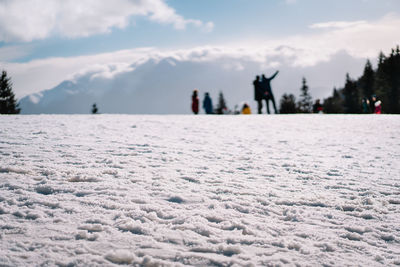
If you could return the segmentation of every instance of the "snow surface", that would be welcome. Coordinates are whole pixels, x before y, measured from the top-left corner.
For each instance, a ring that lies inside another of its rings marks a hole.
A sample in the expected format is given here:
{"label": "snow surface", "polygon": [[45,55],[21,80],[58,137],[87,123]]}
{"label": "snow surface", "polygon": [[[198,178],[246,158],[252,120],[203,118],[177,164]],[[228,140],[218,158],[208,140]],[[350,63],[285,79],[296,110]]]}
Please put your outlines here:
{"label": "snow surface", "polygon": [[128,265],[143,266],[172,265],[216,266],[247,265],[314,265],[335,266],[358,265],[363,266],[400,265],[400,117],[385,115],[334,115],[190,116],[80,115],[36,115],[32,116],[0,116],[0,266],[47,266]]}

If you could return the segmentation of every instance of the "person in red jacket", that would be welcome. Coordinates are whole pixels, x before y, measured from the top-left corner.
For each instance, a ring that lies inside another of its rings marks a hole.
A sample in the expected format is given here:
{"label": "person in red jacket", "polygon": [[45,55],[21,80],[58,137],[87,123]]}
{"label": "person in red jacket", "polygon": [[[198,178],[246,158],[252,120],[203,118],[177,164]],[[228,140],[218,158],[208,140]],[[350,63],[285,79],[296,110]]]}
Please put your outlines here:
{"label": "person in red jacket", "polygon": [[381,114],[382,112],[382,102],[379,100],[377,100],[374,105],[375,105],[375,108],[374,113],[377,114]]}
{"label": "person in red jacket", "polygon": [[192,109],[193,113],[197,115],[199,111],[199,101],[198,92],[196,88],[193,92],[192,99]]}
{"label": "person in red jacket", "polygon": [[374,95],[372,96],[372,100],[374,107],[374,113],[377,114],[381,114],[382,112],[382,101],[378,100],[376,95]]}

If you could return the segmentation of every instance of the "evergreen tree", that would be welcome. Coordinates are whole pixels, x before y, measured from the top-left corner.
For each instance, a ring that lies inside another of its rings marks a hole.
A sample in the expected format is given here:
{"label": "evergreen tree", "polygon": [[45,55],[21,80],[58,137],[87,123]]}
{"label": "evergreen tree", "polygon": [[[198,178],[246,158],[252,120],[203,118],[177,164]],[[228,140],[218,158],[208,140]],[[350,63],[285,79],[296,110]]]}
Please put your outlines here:
{"label": "evergreen tree", "polygon": [[359,79],[359,83],[360,92],[362,97],[365,97],[371,101],[371,97],[374,93],[375,73],[369,60],[367,60],[362,77]]}
{"label": "evergreen tree", "polygon": [[313,103],[312,102],[312,98],[309,92],[309,88],[307,85],[306,79],[303,76],[301,91],[300,98],[298,102],[298,111],[301,113],[311,113],[312,111],[312,107]]}
{"label": "evergreen tree", "polygon": [[3,70],[0,79],[0,114],[18,114],[20,113],[20,109],[18,108],[18,104],[14,94],[12,90],[12,85],[11,80],[12,79],[7,77],[7,72]]}
{"label": "evergreen tree", "polygon": [[343,90],[344,98],[344,109],[345,113],[350,113],[354,114],[357,113],[361,113],[361,100],[358,93],[357,83],[351,79],[348,73],[346,75],[346,82],[345,86]]}
{"label": "evergreen tree", "polygon": [[400,110],[400,49],[397,45],[396,49],[392,49],[390,56],[387,57],[381,52],[379,56],[378,67],[376,73],[375,92],[377,96],[382,102],[382,111],[385,113],[394,113],[399,114]]}
{"label": "evergreen tree", "polygon": [[219,95],[218,103],[215,114],[224,114],[224,111],[227,111],[226,101],[225,100],[222,92],[220,92]]}
{"label": "evergreen tree", "polygon": [[343,98],[340,91],[339,91],[335,88],[334,87],[332,96],[326,99],[324,99],[323,107],[324,113],[331,114],[335,114],[342,113],[344,112],[343,105]]}
{"label": "evergreen tree", "polygon": [[95,102],[92,106],[92,114],[97,114],[98,110],[96,103]]}
{"label": "evergreen tree", "polygon": [[394,58],[393,75],[394,80],[395,78],[394,85],[391,96],[392,98],[392,104],[393,108],[390,113],[394,113],[399,114],[400,112],[400,49],[399,45],[397,45],[395,54]]}
{"label": "evergreen tree", "polygon": [[[390,110],[390,103],[388,106],[388,102],[390,102],[389,98],[390,98],[389,94],[390,90],[390,81],[389,83],[390,78],[387,61],[389,61],[388,60],[382,52],[381,52],[379,56],[378,68],[376,72],[376,77],[375,81],[374,92],[382,102],[383,103],[382,107],[382,111],[386,113],[391,113]],[[371,100],[371,110],[374,110],[374,104]]]}
{"label": "evergreen tree", "polygon": [[383,111],[389,113],[400,113],[400,53],[398,45],[396,49],[397,50],[393,49],[391,54],[384,63],[384,69],[387,79],[386,84],[387,82],[388,87],[385,93],[386,97],[385,101],[383,104]]}
{"label": "evergreen tree", "polygon": [[294,95],[292,94],[284,94],[281,99],[280,102],[280,108],[279,113],[282,114],[289,114],[296,113],[296,100]]}

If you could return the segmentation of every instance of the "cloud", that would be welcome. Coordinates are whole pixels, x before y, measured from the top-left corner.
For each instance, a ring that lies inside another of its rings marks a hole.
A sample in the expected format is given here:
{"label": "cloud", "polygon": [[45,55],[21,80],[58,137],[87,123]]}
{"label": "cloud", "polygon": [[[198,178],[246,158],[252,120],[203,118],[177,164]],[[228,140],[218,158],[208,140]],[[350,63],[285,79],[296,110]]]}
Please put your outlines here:
{"label": "cloud", "polygon": [[124,28],[128,26],[132,16],[144,16],[153,21],[164,24],[171,24],[177,29],[184,29],[189,25],[201,28],[205,31],[211,31],[214,26],[212,22],[203,22],[199,20],[187,19],[176,13],[176,11],[165,3],[164,0],[118,0],[108,1],[86,0],[74,1],[76,0],[26,0],[22,1],[2,0],[0,3],[0,41],[7,42],[18,41],[29,42],[33,40],[48,38],[49,36],[56,35],[71,38],[84,37],[96,34],[106,33],[110,32],[113,28]]}
{"label": "cloud", "polygon": [[352,22],[346,21],[335,21],[322,23],[318,23],[310,25],[310,28],[313,29],[317,29],[336,28],[350,28],[362,25],[366,25],[368,24],[367,21],[361,20],[363,21],[350,21]]}
{"label": "cloud", "polygon": [[[165,58],[169,58],[182,62],[217,62],[221,59],[230,59],[222,64],[224,68],[239,71],[243,71],[243,62],[253,62],[258,64],[261,70],[290,66],[301,72],[306,68],[311,67],[323,62],[329,62],[338,53],[342,51],[357,59],[376,58],[380,50],[387,52],[397,44],[400,33],[400,17],[394,14],[390,14],[377,21],[365,22],[328,23],[329,27],[320,27],[310,34],[293,36],[274,40],[255,40],[251,42],[225,45],[194,47],[186,49],[180,49],[164,50],[156,48],[146,48],[126,50],[95,55],[65,58],[53,58],[37,60],[25,63],[9,63],[3,62],[2,66],[8,71],[13,79],[15,91],[19,97],[53,87],[67,79],[72,79],[93,71],[97,77],[101,77],[105,79],[112,79],[116,74],[130,71],[135,68],[150,60],[160,61]],[[343,62],[342,70],[346,71],[348,67]],[[330,27],[334,25],[340,25],[340,27]]]}
{"label": "cloud", "polygon": [[397,45],[399,41],[397,37],[400,36],[400,19],[399,15],[393,13],[385,16],[380,20],[368,22],[366,21],[355,21],[351,22],[341,21],[313,24],[310,28],[323,30],[322,31],[310,37],[310,42],[304,41],[303,47],[311,47],[314,52],[318,54],[318,48],[328,55],[336,52],[338,48],[345,50],[351,55],[357,57],[363,57],[368,58],[375,57],[380,50],[389,50]]}
{"label": "cloud", "polygon": [[259,39],[242,42],[240,46],[253,46],[254,49],[268,50],[269,60],[273,59],[274,56],[285,55],[285,60],[289,60],[293,66],[302,67],[306,67],[314,65],[320,62],[325,62],[330,60],[332,56],[339,51],[343,51],[356,58],[375,58],[380,51],[387,51],[399,44],[398,36],[400,36],[400,15],[392,13],[374,21],[338,21],[317,23],[309,26],[313,30],[312,33],[290,36],[278,39],[259,40]]}
{"label": "cloud", "polygon": [[[133,71],[149,62],[159,63],[166,58],[168,64],[172,66],[177,62],[201,64],[213,66],[220,65],[222,69],[228,70],[240,77],[243,72],[248,72],[246,65],[258,66],[257,71],[261,72],[285,66],[297,69],[300,73],[302,68],[315,65],[323,60],[317,57],[309,57],[310,52],[301,50],[291,47],[284,47],[280,46],[267,48],[241,47],[237,48],[224,46],[204,46],[178,50],[161,50],[154,48],[135,49],[95,55],[66,58],[53,58],[37,60],[25,63],[4,63],[4,67],[9,73],[14,84],[14,90],[19,98],[29,94],[52,88],[65,80],[76,81],[84,77],[90,80],[99,79],[106,83],[113,80],[115,76]],[[210,77],[205,77],[205,80],[214,80],[216,74],[209,73]],[[296,63],[300,61],[309,63],[297,68]],[[306,60],[302,59],[307,56]]]}
{"label": "cloud", "polygon": [[139,48],[141,49],[123,50],[111,53],[105,53],[96,55],[62,58],[64,57],[55,58],[51,58],[36,60],[24,63],[10,63],[2,62],[0,65],[9,72],[13,82],[15,91],[18,97],[54,87],[59,83],[65,80],[72,80],[76,77],[91,72],[99,73],[99,70],[108,70],[109,73],[103,72],[104,77],[113,77],[112,71],[122,72],[125,67],[128,71],[130,65],[135,64],[139,65],[148,60],[150,54],[154,54],[155,49],[151,48]]}

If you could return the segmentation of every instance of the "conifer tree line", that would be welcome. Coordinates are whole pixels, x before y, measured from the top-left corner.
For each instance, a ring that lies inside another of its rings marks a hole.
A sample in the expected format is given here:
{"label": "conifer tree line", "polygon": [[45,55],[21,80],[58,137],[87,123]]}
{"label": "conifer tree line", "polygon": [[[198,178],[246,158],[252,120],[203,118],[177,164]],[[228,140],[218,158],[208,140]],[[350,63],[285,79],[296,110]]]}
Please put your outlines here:
{"label": "conifer tree line", "polygon": [[0,77],[0,114],[18,114],[20,113],[20,109],[18,108],[18,104],[14,94],[12,90],[12,87],[11,78],[7,77],[7,72],[3,70]]}
{"label": "conifer tree line", "polygon": [[[377,68],[373,69],[371,62],[367,60],[362,76],[357,79],[353,79],[346,73],[344,88],[334,88],[331,96],[325,98],[322,105],[324,113],[350,113],[354,114],[363,113],[371,113],[374,111],[373,100],[373,95],[382,102],[382,112],[392,114],[400,114],[400,49],[398,45],[396,49],[392,49],[391,53],[387,57],[382,51],[379,55]],[[313,112],[309,104],[312,100],[305,78],[303,78],[303,84],[300,90],[301,91],[300,98],[297,103],[294,94],[284,94],[280,101],[280,113],[286,114],[291,113],[308,113]],[[364,108],[363,103],[368,103]]]}

